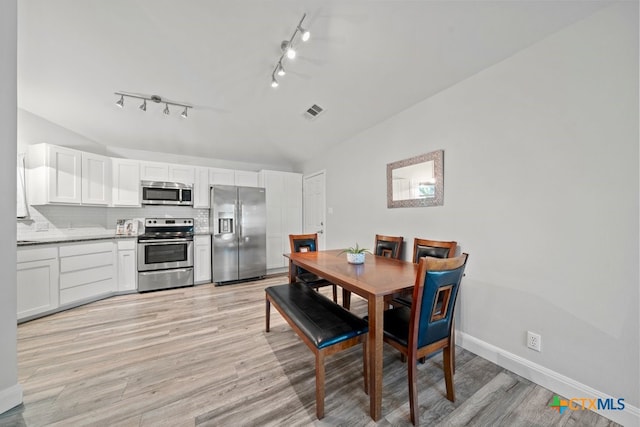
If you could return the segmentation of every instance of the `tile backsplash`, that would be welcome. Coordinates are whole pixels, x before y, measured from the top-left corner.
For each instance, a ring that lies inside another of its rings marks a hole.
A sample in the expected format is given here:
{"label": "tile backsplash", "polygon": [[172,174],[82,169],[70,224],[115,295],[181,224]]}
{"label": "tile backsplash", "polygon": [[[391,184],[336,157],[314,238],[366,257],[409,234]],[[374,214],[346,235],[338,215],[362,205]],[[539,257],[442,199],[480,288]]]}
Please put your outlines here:
{"label": "tile backsplash", "polygon": [[147,218],[175,218],[179,217],[194,218],[195,232],[208,232],[209,209],[196,209],[188,207],[174,206],[152,206],[125,208],[82,206],[70,206],[44,205],[42,206],[29,206],[29,220],[19,220],[17,224],[17,239],[26,239],[36,237],[74,235],[85,233],[97,233],[115,231],[117,219],[137,218],[143,220]]}

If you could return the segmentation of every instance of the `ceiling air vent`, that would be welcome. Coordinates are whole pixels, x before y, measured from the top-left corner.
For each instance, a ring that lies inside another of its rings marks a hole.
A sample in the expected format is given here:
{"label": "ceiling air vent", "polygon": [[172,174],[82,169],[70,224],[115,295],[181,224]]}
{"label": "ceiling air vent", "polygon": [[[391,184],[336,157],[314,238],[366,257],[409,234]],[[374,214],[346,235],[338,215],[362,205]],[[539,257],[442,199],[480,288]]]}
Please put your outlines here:
{"label": "ceiling air vent", "polygon": [[324,109],[316,104],[315,104],[305,111],[304,116],[306,118],[310,120],[312,120],[318,117],[324,110]]}

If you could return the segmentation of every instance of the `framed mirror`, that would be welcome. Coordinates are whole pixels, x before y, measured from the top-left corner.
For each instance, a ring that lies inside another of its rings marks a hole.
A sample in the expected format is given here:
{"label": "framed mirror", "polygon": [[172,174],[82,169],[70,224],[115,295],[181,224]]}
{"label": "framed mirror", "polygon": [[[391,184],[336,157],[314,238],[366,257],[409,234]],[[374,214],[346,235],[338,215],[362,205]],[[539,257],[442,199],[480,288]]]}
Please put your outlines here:
{"label": "framed mirror", "polygon": [[443,149],[387,164],[387,208],[438,206],[443,205],[444,186],[443,177]]}

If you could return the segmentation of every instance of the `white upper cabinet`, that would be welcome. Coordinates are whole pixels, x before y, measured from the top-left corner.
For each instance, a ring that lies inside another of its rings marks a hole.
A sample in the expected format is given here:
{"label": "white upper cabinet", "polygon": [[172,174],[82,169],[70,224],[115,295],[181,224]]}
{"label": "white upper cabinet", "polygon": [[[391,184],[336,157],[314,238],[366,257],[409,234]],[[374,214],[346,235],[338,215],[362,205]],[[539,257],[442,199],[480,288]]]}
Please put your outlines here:
{"label": "white upper cabinet", "polygon": [[139,161],[135,160],[112,158],[112,206],[141,206],[140,197],[141,186],[140,183],[140,165]]}
{"label": "white upper cabinet", "polygon": [[258,187],[259,176],[258,172],[250,171],[242,171],[236,170],[234,175],[234,179],[235,185],[239,186],[254,187]]}
{"label": "white upper cabinet", "polygon": [[194,191],[194,208],[204,208],[208,209],[210,207],[209,194],[210,183],[209,182],[209,168],[205,167],[195,167],[195,179],[193,193]]}
{"label": "white upper cabinet", "polygon": [[181,183],[189,185],[193,185],[195,181],[195,167],[183,165],[169,164],[168,167],[168,182],[174,182]]}
{"label": "white upper cabinet", "polygon": [[235,185],[235,171],[231,169],[210,168],[209,173],[209,181],[211,185]]}
{"label": "white upper cabinet", "polygon": [[218,168],[209,168],[209,181],[210,185],[231,185],[253,187],[258,187],[259,173],[254,171],[246,171]]}
{"label": "white upper cabinet", "polygon": [[140,180],[149,181],[169,182],[169,166],[167,163],[153,162],[148,162],[140,162]]}
{"label": "white upper cabinet", "polygon": [[82,183],[81,188],[83,204],[102,205],[110,205],[112,194],[112,172],[111,159],[108,157],[82,152]]}
{"label": "white upper cabinet", "polygon": [[48,144],[38,144],[29,146],[28,153],[29,174],[28,183],[28,197],[30,204],[36,205],[49,204],[70,204],[109,205],[111,198],[111,158]]}
{"label": "white upper cabinet", "polygon": [[82,157],[80,151],[46,144],[37,144],[28,147],[28,166],[29,176],[27,182],[29,203],[35,205],[54,203],[69,204],[81,204],[81,173]]}

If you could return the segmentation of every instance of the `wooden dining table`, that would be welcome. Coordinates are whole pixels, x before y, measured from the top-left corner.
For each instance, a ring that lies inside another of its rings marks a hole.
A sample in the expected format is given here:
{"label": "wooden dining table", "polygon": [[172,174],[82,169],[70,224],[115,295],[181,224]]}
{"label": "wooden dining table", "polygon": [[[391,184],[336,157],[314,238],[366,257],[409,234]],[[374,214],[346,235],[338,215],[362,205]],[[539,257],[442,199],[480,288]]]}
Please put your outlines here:
{"label": "wooden dining table", "polygon": [[414,263],[368,254],[365,258],[365,263],[357,265],[348,263],[344,254],[340,255],[341,250],[328,250],[311,252],[284,254],[289,260],[289,279],[291,283],[295,282],[297,265],[322,277],[335,284],[364,298],[368,301],[368,314],[369,324],[368,343],[370,415],[375,422],[381,418],[383,363],[383,323],[385,304],[385,296],[392,294],[413,286],[418,268]]}

